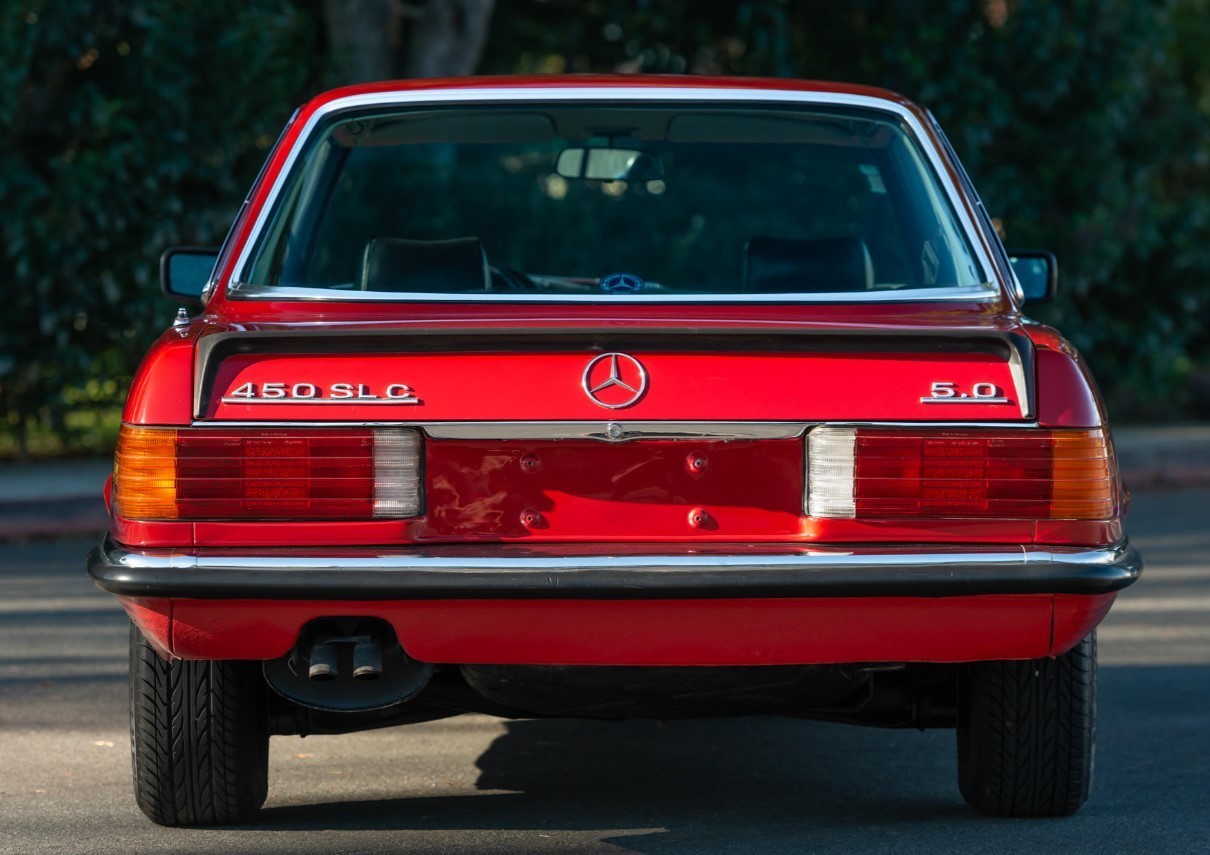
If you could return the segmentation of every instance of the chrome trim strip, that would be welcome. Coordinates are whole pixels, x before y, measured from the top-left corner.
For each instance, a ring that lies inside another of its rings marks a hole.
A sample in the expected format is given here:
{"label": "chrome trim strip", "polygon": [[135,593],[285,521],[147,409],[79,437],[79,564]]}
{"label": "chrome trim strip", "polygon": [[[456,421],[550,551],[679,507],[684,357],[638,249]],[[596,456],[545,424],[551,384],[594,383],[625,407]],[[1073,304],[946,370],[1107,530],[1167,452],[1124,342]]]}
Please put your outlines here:
{"label": "chrome trim strip", "polygon": [[[611,103],[659,101],[733,103],[751,105],[763,102],[859,107],[895,115],[909,127],[961,225],[985,275],[999,269],[992,262],[982,233],[975,225],[958,188],[954,185],[925,127],[915,114],[899,103],[870,96],[837,93],[757,89],[608,86],[574,87],[552,87],[504,88],[500,87],[414,90],[356,95],[334,100],[316,110],[304,126],[275,179],[240,252],[226,287],[231,293],[246,270],[252,250],[303,148],[320,122],[333,112],[367,107],[414,104],[517,103],[600,100]],[[710,299],[708,295],[696,295],[683,302],[719,303],[772,302],[836,302],[839,296],[823,294],[821,299],[808,299],[809,295],[775,295],[777,300],[752,300],[746,295],[729,295],[729,299]],[[982,289],[951,289],[963,292],[962,300],[987,301],[998,299],[1000,290],[988,281]],[[511,300],[518,295],[457,295],[465,301]],[[897,299],[929,301],[956,297],[912,296]],[[595,302],[621,302],[613,298],[606,300],[593,296]],[[839,301],[851,302],[854,295],[847,294]],[[887,297],[867,298],[863,301],[884,301]],[[428,295],[405,295],[411,301]]]}
{"label": "chrome trim strip", "polygon": [[641,439],[692,440],[737,440],[794,439],[816,426],[851,427],[945,429],[958,428],[998,428],[1031,429],[1039,427],[1037,422],[955,421],[890,421],[770,422],[680,421],[676,422],[574,421],[444,422],[362,420],[358,421],[278,420],[253,421],[245,420],[194,420],[190,428],[294,428],[403,427],[419,429],[434,439],[463,440],[535,440],[590,439],[613,442]]}
{"label": "chrome trim strip", "polygon": [[926,404],[1002,404],[1011,403],[1008,398],[1001,396],[996,397],[974,398],[943,398],[921,397],[920,402]]}
{"label": "chrome trim strip", "polygon": [[113,564],[124,568],[148,570],[194,569],[203,571],[240,570],[272,572],[345,569],[387,572],[430,569],[469,573],[485,570],[542,571],[608,569],[612,570],[659,571],[722,569],[741,571],[785,568],[810,569],[863,567],[944,569],[951,566],[998,565],[1038,566],[1058,563],[1091,568],[1111,565],[1121,560],[1127,548],[1124,544],[1095,550],[1084,547],[992,547],[982,550],[971,547],[922,547],[928,551],[880,548],[852,549],[784,546],[761,553],[758,546],[752,554],[704,553],[699,546],[634,555],[619,550],[609,554],[610,545],[595,546],[599,554],[558,554],[547,557],[537,554],[506,554],[510,552],[533,553],[540,550],[557,553],[570,551],[566,543],[552,546],[430,547],[422,546],[390,552],[372,548],[372,556],[352,546],[347,554],[332,554],[334,550],[291,549],[288,555],[215,554],[211,549],[200,555],[161,550],[130,551],[111,544],[106,556]]}
{"label": "chrome trim strip", "polygon": [[1034,429],[1040,427],[1039,423],[1035,421],[1022,422],[1022,421],[1005,422],[990,420],[988,421],[830,421],[819,424],[836,427],[900,428],[948,429],[953,428],[997,428]]}
{"label": "chrome trim strip", "polygon": [[748,546],[740,543],[687,545],[615,544],[510,544],[400,547],[392,551],[379,548],[253,550],[253,554],[208,549],[189,554],[176,550],[129,551],[107,540],[88,556],[87,569],[97,586],[116,595],[224,599],[239,598],[355,600],[476,599],[681,599],[759,597],[965,596],[983,594],[1109,594],[1134,582],[1143,569],[1141,555],[1125,541],[1107,548],[922,546],[849,549],[779,544]]}
{"label": "chrome trim strip", "polygon": [[[1010,338],[1008,365],[1018,398],[1021,418],[1028,418],[1034,415],[1034,402],[1035,384],[1027,377],[1023,362],[1023,358],[1020,350],[1011,344],[1012,339]],[[1032,348],[1032,342],[1027,346]]]}
{"label": "chrome trim strip", "polygon": [[619,303],[745,303],[878,303],[935,301],[940,302],[988,302],[997,296],[987,289],[965,288],[924,288],[861,292],[828,292],[712,295],[706,294],[552,294],[504,293],[466,294],[434,292],[386,292],[340,291],[282,286],[245,285],[231,292],[241,298],[287,299],[312,302],[443,302],[574,303],[614,304]]}
{"label": "chrome trim strip", "polygon": [[757,440],[790,439],[801,436],[807,429],[807,423],[748,422],[744,423],[681,422],[677,423],[612,421],[608,422],[567,422],[459,423],[431,423],[424,425],[426,433],[436,439],[468,440],[473,439],[535,440],[552,439],[592,439],[609,442],[621,442],[640,439],[687,440]]}

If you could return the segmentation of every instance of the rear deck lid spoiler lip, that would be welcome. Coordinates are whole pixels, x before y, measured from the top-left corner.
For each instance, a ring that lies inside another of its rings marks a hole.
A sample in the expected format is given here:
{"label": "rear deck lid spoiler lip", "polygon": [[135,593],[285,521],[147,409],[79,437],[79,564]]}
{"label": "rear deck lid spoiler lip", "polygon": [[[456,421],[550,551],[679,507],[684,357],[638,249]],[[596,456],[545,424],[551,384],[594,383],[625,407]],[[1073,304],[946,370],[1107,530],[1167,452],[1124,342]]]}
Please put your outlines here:
{"label": "rear deck lid spoiler lip", "polygon": [[962,328],[927,328],[828,330],[811,329],[770,331],[767,327],[646,327],[622,329],[597,325],[537,330],[531,327],[485,329],[381,329],[318,328],[311,330],[244,330],[215,332],[198,337],[193,396],[193,417],[201,419],[210,407],[210,391],[223,360],[238,354],[292,354],[296,355],[459,352],[474,353],[583,350],[588,353],[635,349],[654,351],[680,350],[690,342],[694,350],[758,352],[864,352],[913,351],[923,353],[979,352],[998,355],[1008,361],[1022,420],[1035,416],[1034,345],[1024,332]]}

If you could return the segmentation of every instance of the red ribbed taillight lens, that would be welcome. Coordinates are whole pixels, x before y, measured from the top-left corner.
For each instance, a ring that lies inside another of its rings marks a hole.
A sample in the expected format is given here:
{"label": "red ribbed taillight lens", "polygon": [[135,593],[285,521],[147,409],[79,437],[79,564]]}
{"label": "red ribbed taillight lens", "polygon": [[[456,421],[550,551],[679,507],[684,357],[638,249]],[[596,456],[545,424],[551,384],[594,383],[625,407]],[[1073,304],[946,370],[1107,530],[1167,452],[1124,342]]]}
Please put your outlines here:
{"label": "red ribbed taillight lens", "polygon": [[896,429],[821,427],[809,434],[808,514],[820,517],[869,519],[894,518],[1110,519],[1116,511],[1116,478],[1111,445],[1103,430],[979,429]]}
{"label": "red ribbed taillight lens", "polygon": [[420,438],[415,430],[353,428],[264,430],[147,428],[125,425],[121,429],[115,463],[115,501],[120,515],[132,520],[364,520],[412,517],[420,513]]}

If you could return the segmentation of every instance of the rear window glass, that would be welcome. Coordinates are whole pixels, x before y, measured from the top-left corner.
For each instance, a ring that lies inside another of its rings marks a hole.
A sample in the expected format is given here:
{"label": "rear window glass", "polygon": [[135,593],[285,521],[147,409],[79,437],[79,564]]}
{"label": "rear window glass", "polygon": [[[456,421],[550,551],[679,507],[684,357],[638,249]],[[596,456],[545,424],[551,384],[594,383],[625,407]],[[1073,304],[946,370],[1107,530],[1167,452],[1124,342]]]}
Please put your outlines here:
{"label": "rear window glass", "polygon": [[985,278],[938,182],[914,141],[895,118],[833,109],[567,105],[538,108],[462,107],[346,115],[319,128],[295,165],[234,295],[371,299],[595,299],[727,298],[867,295],[950,289],[984,289]]}

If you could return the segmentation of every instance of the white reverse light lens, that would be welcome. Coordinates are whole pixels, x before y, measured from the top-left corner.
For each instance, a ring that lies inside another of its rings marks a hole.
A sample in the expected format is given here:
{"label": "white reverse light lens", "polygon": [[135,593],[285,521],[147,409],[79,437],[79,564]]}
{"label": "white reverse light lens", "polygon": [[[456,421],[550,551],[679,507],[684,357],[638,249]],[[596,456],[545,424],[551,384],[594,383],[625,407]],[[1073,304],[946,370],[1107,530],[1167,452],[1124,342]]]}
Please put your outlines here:
{"label": "white reverse light lens", "polygon": [[374,430],[374,493],[373,512],[375,518],[402,518],[419,516],[421,510],[420,465],[420,437],[416,430],[391,428]]}
{"label": "white reverse light lens", "polygon": [[856,428],[820,427],[811,431],[808,438],[807,476],[808,488],[807,515],[826,518],[855,518],[854,479],[855,470],[854,455]]}

